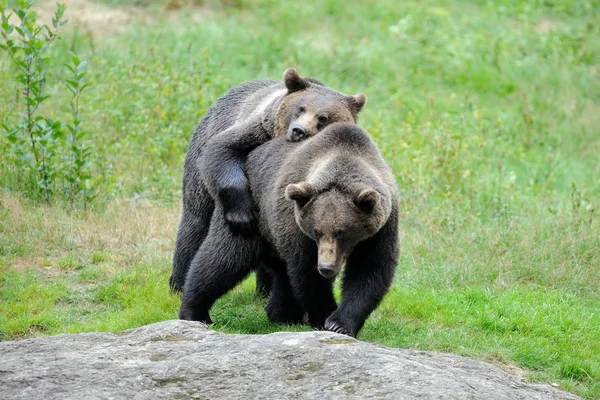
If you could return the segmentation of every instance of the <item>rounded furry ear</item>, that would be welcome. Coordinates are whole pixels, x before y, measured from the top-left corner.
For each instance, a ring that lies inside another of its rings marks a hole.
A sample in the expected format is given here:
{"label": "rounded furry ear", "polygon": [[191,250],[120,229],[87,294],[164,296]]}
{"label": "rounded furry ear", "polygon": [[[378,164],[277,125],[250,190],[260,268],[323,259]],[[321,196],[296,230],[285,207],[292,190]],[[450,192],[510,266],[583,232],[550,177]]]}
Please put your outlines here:
{"label": "rounded furry ear", "polygon": [[283,80],[287,89],[289,94],[290,93],[308,88],[310,85],[310,81],[307,79],[302,77],[298,74],[294,68],[288,68],[283,75]]}
{"label": "rounded furry ear", "polygon": [[367,102],[367,97],[364,93],[359,93],[359,94],[352,96],[348,96],[350,104],[351,107],[354,115],[356,116],[362,109],[366,104]]}
{"label": "rounded furry ear", "polygon": [[363,189],[354,200],[355,205],[362,211],[366,213],[372,213],[375,207],[380,200],[380,194],[373,189]]}
{"label": "rounded furry ear", "polygon": [[314,188],[307,182],[303,182],[296,184],[290,184],[286,186],[285,193],[285,199],[295,201],[298,206],[302,207],[308,203],[315,193]]}

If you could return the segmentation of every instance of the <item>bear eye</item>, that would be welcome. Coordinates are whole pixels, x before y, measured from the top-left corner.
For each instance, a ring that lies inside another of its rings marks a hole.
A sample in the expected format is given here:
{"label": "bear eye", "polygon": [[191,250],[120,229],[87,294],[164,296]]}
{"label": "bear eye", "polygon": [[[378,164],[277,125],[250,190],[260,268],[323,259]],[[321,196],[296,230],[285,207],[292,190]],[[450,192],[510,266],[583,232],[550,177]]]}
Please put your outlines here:
{"label": "bear eye", "polygon": [[299,110],[300,113],[304,113],[306,110],[307,109],[303,106],[301,106],[300,105]]}
{"label": "bear eye", "polygon": [[318,122],[322,125],[323,125],[327,124],[328,120],[328,117],[324,115],[322,115],[318,117]]}
{"label": "bear eye", "polygon": [[340,230],[335,231],[334,236],[334,238],[338,240],[343,236],[344,232],[342,229],[338,229]]}

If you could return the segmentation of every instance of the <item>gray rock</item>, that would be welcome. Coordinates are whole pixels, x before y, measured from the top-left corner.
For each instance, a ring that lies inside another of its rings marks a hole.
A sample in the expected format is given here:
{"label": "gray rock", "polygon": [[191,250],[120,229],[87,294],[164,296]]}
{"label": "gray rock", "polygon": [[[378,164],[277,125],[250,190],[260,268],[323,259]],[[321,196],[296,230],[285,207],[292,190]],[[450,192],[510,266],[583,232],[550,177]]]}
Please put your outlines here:
{"label": "gray rock", "polygon": [[391,349],[357,341],[346,336],[327,332],[279,333],[264,335],[231,335],[214,332],[199,323],[184,321],[166,321],[117,334],[101,333],[56,336],[0,343],[0,396],[4,399],[315,399],[361,399],[368,398],[401,399],[424,398],[449,399],[576,399],[579,398],[548,386],[530,384],[491,365],[452,355],[428,352]]}

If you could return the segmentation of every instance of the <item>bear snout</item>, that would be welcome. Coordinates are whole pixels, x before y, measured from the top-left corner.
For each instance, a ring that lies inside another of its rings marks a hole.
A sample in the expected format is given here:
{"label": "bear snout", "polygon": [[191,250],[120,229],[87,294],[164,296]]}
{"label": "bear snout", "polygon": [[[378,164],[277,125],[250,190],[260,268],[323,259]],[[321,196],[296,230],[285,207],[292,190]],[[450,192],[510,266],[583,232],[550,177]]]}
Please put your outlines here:
{"label": "bear snout", "polygon": [[289,140],[293,142],[297,142],[303,140],[308,137],[305,127],[299,124],[294,124],[290,127],[289,134]]}
{"label": "bear snout", "polygon": [[341,270],[345,260],[344,252],[340,246],[339,242],[330,237],[323,237],[318,240],[318,253],[317,268],[319,273],[326,278],[334,278]]}
{"label": "bear snout", "polygon": [[328,279],[333,278],[337,274],[336,272],[333,264],[319,264],[318,266],[318,270],[319,274]]}

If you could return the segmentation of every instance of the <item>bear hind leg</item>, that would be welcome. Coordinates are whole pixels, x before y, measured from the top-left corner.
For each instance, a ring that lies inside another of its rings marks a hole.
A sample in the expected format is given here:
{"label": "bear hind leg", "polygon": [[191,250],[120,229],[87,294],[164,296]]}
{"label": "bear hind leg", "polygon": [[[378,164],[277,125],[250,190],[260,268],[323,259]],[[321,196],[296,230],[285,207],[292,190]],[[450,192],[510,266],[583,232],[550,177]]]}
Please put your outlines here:
{"label": "bear hind leg", "polygon": [[265,266],[265,261],[261,261],[258,266],[256,270],[256,294],[260,297],[269,297],[271,290],[272,286],[273,278],[266,265]]}
{"label": "bear hind leg", "polygon": [[269,260],[268,264],[263,264],[269,266],[269,271],[271,279],[271,288],[269,300],[265,309],[269,320],[274,323],[291,324],[299,324],[303,322],[303,318],[305,313],[304,309],[294,295],[290,283],[289,278],[285,270],[285,264],[280,261],[273,261]]}
{"label": "bear hind leg", "polygon": [[257,237],[249,237],[233,234],[223,218],[222,211],[216,210],[211,221],[208,234],[192,261],[185,283],[179,315],[180,319],[211,323],[209,312],[214,302],[234,287],[247,276],[258,261],[260,256],[260,242]]}
{"label": "bear hind leg", "polygon": [[336,310],[337,306],[333,293],[333,281],[325,278],[319,275],[315,267],[316,255],[309,252],[294,264],[287,265],[287,271],[289,275],[289,281],[295,297],[301,305],[308,315],[308,321],[313,328],[320,329],[324,327],[326,319]]}
{"label": "bear hind leg", "polygon": [[184,205],[181,219],[177,233],[173,258],[173,266],[172,273],[169,279],[169,286],[173,292],[182,292],[187,274],[193,259],[205,239],[209,229],[209,225],[214,209],[214,203],[205,190],[203,190],[197,196],[205,201],[195,200],[200,202],[201,206],[196,210],[189,206]]}

